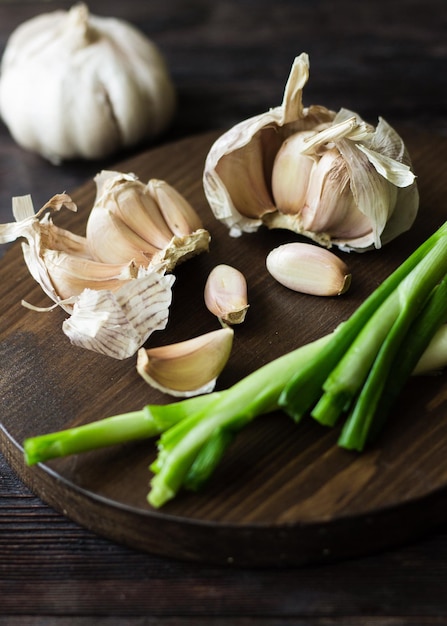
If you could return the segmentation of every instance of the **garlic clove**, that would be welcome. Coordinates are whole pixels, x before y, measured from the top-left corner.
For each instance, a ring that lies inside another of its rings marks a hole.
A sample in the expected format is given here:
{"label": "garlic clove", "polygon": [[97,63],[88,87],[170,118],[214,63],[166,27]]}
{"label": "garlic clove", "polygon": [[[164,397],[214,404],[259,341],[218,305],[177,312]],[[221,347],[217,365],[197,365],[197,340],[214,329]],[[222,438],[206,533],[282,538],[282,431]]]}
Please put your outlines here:
{"label": "garlic clove", "polygon": [[90,252],[88,247],[86,238],[76,234],[66,229],[60,228],[53,223],[49,223],[47,229],[41,221],[41,230],[40,235],[43,247],[49,249],[60,251],[82,258],[90,259]]}
{"label": "garlic clove", "polygon": [[[114,194],[116,203],[115,204],[120,219],[134,232],[142,239],[147,239],[155,248],[162,249],[167,245],[172,237],[172,232],[166,223],[158,207],[150,195],[146,192],[146,188],[139,180],[132,183],[126,183],[121,194]],[[140,210],[136,209],[141,206]]]}
{"label": "garlic clove", "polygon": [[98,290],[107,289],[113,292],[123,286],[123,281],[129,281],[135,279],[138,274],[138,269],[134,262],[119,264],[107,264],[80,257],[62,251],[46,249],[42,252],[42,259],[58,297],[63,300],[79,295],[86,288]]}
{"label": "garlic clove", "polygon": [[229,326],[178,343],[147,349],[142,348],[138,351],[137,362],[137,370],[140,375],[148,384],[165,393],[179,397],[188,397],[210,392],[214,389],[216,381],[226,364],[231,353],[234,332]]}
{"label": "garlic clove", "polygon": [[268,255],[266,261],[267,271],[282,285],[292,290],[307,294],[321,296],[330,296],[341,295],[349,289],[351,282],[351,275],[345,263],[333,253],[326,249],[312,244],[294,242],[279,246],[271,251]]}
{"label": "garlic clove", "polygon": [[304,153],[305,141],[315,133],[315,131],[301,131],[287,138],[283,143],[276,156],[272,171],[272,191],[276,207],[283,213],[300,214],[305,204],[308,181],[315,163],[313,158]]}
{"label": "garlic clove", "polygon": [[151,262],[155,255],[159,253],[160,249],[138,235],[118,216],[112,211],[102,210],[91,213],[92,219],[88,221],[87,240],[90,253],[93,258],[102,263],[123,263],[133,260],[140,266],[147,267]]}
{"label": "garlic clove", "polygon": [[205,303],[209,311],[218,317],[219,320],[230,325],[242,323],[245,319],[246,313],[248,309],[247,286],[245,276],[237,269],[225,264],[221,264],[213,268],[208,277],[205,285],[204,294]]}
{"label": "garlic clove", "polygon": [[100,290],[84,289],[75,302],[71,316],[63,322],[62,329],[73,345],[120,360],[133,356],[154,331],[164,329],[167,324],[172,297],[172,287],[174,280],[173,275],[163,275],[151,270],[145,270],[134,280],[125,283],[115,292],[105,289]]}
{"label": "garlic clove", "polygon": [[110,171],[102,171],[94,179],[97,186],[96,198],[88,219],[86,233],[88,243],[93,257],[98,260],[107,263],[125,262],[134,259],[140,265],[147,266],[155,254],[169,244],[172,234],[151,197],[147,194],[145,186],[133,175]]}
{"label": "garlic clove", "polygon": [[159,210],[169,227],[173,235],[167,247],[155,256],[154,261],[158,263],[168,271],[173,270],[175,266],[198,254],[209,251],[210,234],[203,226],[201,219],[190,203],[172,186],[165,181],[157,179],[151,179],[147,185],[148,191],[157,204]]}
{"label": "garlic clove", "polygon": [[417,214],[419,199],[417,187],[408,153],[400,136],[380,117],[376,127],[366,123],[354,112],[342,108],[336,113],[322,106],[303,107],[302,92],[309,75],[309,58],[304,53],[295,59],[285,89],[282,105],[239,123],[216,140],[207,155],[203,175],[204,191],[214,216],[228,227],[232,236],[255,231],[261,226],[287,229],[310,238],[326,247],[337,246],[343,250],[361,251],[380,247],[411,227]]}
{"label": "garlic clove", "polygon": [[326,151],[315,164],[309,178],[305,201],[301,214],[301,222],[304,230],[316,233],[327,233],[332,238],[344,238],[349,239],[370,234],[372,229],[370,218],[358,210],[351,190],[349,174],[344,160],[337,149],[333,148]]}
{"label": "garlic clove", "polygon": [[[231,199],[239,212],[250,219],[258,219],[267,213],[275,211],[275,207],[265,178],[264,171],[266,166],[264,160],[264,151],[265,145],[261,134],[255,134],[248,148],[244,146],[233,150],[230,158],[223,158],[217,163],[215,171],[222,181],[226,181],[226,185],[230,188]],[[243,184],[240,177],[240,171],[244,172]]]}
{"label": "garlic clove", "polygon": [[187,200],[173,187],[164,181],[157,179],[152,179],[148,182],[147,187],[151,196],[155,200],[160,212],[173,235],[180,237],[189,235],[198,230],[203,229],[202,221],[195,210]]}
{"label": "garlic clove", "polygon": [[[200,227],[196,228],[201,222],[193,207],[173,188],[162,181],[146,185],[140,182],[134,174],[124,174],[119,172],[103,171],[95,177],[97,192],[95,202],[87,222],[86,236],[92,256],[97,260],[107,263],[120,263],[132,260],[144,267],[158,267],[162,271],[172,271],[179,262],[184,261],[194,255],[208,250],[210,237],[209,232]],[[174,227],[172,230],[163,213],[169,214]]]}

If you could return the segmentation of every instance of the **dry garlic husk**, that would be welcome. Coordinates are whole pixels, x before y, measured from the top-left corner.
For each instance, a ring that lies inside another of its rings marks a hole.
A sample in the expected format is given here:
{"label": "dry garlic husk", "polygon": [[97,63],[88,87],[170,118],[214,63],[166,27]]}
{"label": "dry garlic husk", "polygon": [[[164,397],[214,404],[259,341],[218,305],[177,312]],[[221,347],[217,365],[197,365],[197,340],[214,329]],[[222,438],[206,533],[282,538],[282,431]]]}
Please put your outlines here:
{"label": "dry garlic husk", "polygon": [[56,164],[67,159],[77,158],[94,159],[101,158],[160,134],[172,119],[175,107],[175,92],[165,61],[156,45],[130,24],[120,19],[92,15],[84,3],[74,5],[69,11],[56,11],[42,14],[23,23],[9,37],[2,60],[0,84],[0,113],[16,142],[27,149],[39,153]]}
{"label": "dry garlic husk", "polygon": [[76,206],[67,194],[57,194],[35,214],[31,195],[13,198],[13,212],[16,222],[0,226],[0,242],[3,243],[20,238],[26,239],[22,243],[22,250],[26,264],[31,274],[50,298],[68,312],[72,312],[74,299],[87,287],[112,290],[117,290],[125,283],[136,278],[138,274],[138,270],[134,262],[107,264],[99,263],[90,256],[86,238],[54,225],[51,214],[60,210],[64,207],[76,211]]}
{"label": "dry garlic husk", "polygon": [[[91,258],[86,238],[56,226],[52,221],[51,213],[66,208],[76,211],[76,206],[68,195],[61,194],[55,196],[35,214],[30,195],[13,199],[13,211],[16,222],[0,226],[0,244],[23,238],[22,249],[25,261],[31,274],[48,296],[71,316],[63,324],[62,328],[73,344],[119,359],[131,357],[154,331],[165,328],[172,299],[172,288],[174,277],[154,268],[138,268],[133,261],[122,263],[101,263]],[[55,307],[39,309],[31,304],[23,303],[31,309],[47,311]]]}
{"label": "dry garlic husk", "polygon": [[236,125],[216,140],[207,156],[203,176],[205,195],[216,218],[226,224],[233,236],[255,231],[263,224],[270,228],[285,228],[306,236],[327,247],[335,245],[342,249],[359,251],[380,247],[411,227],[418,209],[418,192],[408,153],[400,136],[381,117],[376,127],[367,124],[355,113],[343,108],[337,113],[322,106],[303,107],[302,92],[309,75],[309,59],[305,52],[295,59],[286,85],[282,104]]}
{"label": "dry garlic husk", "polygon": [[231,328],[226,327],[177,343],[148,349],[140,348],[137,358],[137,370],[140,375],[148,384],[169,395],[180,397],[189,397],[213,391],[218,377],[225,366],[230,356],[233,342],[234,332]]}
{"label": "dry garlic husk", "polygon": [[208,231],[204,229],[197,213],[184,197],[165,181],[153,179],[145,185],[134,175],[104,170],[95,177],[97,189],[95,202],[88,219],[86,233],[89,250],[93,258],[104,263],[124,263],[133,261],[139,266],[147,267],[151,266],[160,268],[164,271],[170,271],[179,263],[195,255],[208,250],[210,238]]}
{"label": "dry garlic husk", "polygon": [[211,271],[206,282],[204,292],[204,297],[205,303],[209,311],[215,315],[221,321],[230,325],[242,323],[245,319],[248,308],[249,308],[247,290],[247,285],[245,277],[239,270],[231,266],[225,264],[221,264],[214,267]]}
{"label": "dry garlic husk", "polygon": [[343,294],[349,289],[351,282],[351,275],[345,262],[329,250],[309,243],[294,242],[284,244],[272,250],[268,255],[266,261],[267,270],[280,284],[294,291],[319,296],[334,296]]}
{"label": "dry garlic husk", "polygon": [[80,347],[121,360],[133,356],[155,330],[164,330],[167,324],[172,297],[172,285],[175,278],[171,275],[162,275],[154,271],[143,271],[137,279],[125,283],[117,291],[105,290],[84,289],[75,302],[71,316],[63,322],[62,329],[73,345]]}

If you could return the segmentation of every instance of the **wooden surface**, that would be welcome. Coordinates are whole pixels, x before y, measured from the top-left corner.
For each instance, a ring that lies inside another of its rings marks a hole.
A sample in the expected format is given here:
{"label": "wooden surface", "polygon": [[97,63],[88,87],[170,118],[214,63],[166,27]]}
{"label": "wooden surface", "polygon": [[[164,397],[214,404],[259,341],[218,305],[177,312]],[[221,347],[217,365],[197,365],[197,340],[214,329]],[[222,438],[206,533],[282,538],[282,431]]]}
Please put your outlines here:
{"label": "wooden surface", "polygon": [[[445,524],[417,541],[368,557],[312,567],[291,568],[241,569],[181,562],[173,558],[158,557],[97,537],[44,504],[28,490],[0,456],[0,623],[16,625],[41,624],[144,624],[281,625],[399,625],[442,624],[447,623],[447,534]],[[306,96],[308,102],[320,102],[333,108],[348,106],[372,121],[382,114],[389,122],[446,136],[446,12],[442,0],[358,3],[351,0],[310,2],[279,0],[275,3],[236,1],[223,2],[168,0],[162,3],[91,1],[91,8],[99,13],[119,15],[135,23],[158,42],[168,58],[179,95],[179,109],[175,122],[160,144],[204,131],[223,128],[279,102],[292,57],[303,50],[310,52],[312,69]],[[118,155],[105,163],[69,163],[58,169],[15,146],[4,126],[0,126],[0,209],[2,222],[10,220],[10,196],[31,192],[38,206],[56,191],[75,191],[101,168],[133,155]],[[11,30],[25,19],[47,9],[70,6],[70,2],[0,2],[0,45],[2,49]],[[434,180],[443,174],[433,172]],[[140,146],[135,154],[149,146]]]}
{"label": "wooden surface", "polygon": [[[25,466],[21,444],[26,437],[67,428],[121,412],[137,410],[148,403],[166,403],[173,399],[148,387],[135,371],[136,358],[118,361],[71,346],[61,327],[65,312],[37,313],[21,306],[22,299],[41,307],[49,301],[31,277],[23,261],[20,243],[6,254],[0,268],[0,390],[2,418],[1,447],[9,463],[38,496],[64,514],[97,533],[130,546],[162,555],[208,563],[256,566],[302,565],[367,554],[411,540],[447,520],[447,418],[444,399],[447,392],[447,378],[438,376],[413,379],[391,415],[383,436],[362,455],[341,450],[336,444],[339,429],[324,429],[309,419],[297,426],[280,412],[258,419],[240,434],[208,486],[198,494],[182,494],[157,512],[145,502],[150,475],[147,468],[155,456],[154,442],[144,442],[61,459],[31,469]],[[250,307],[245,323],[236,328],[232,354],[216,388],[225,388],[269,361],[332,330],[445,219],[440,206],[447,193],[447,184],[441,173],[447,165],[447,141],[430,135],[410,135],[406,141],[417,174],[422,201],[415,227],[379,252],[342,255],[353,275],[353,285],[344,297],[320,298],[295,293],[274,282],[264,267],[270,249],[298,238],[288,231],[261,231],[235,239],[213,216],[206,202],[201,183],[204,161],[217,133],[208,133],[159,147],[117,165],[119,171],[136,173],[143,182],[156,177],[172,183],[195,206],[211,236],[210,251],[177,267],[169,325],[149,339],[148,346],[173,343],[220,327],[204,306],[203,293],[207,275],[218,263],[229,263],[241,270],[247,279]],[[55,216],[56,223],[83,234],[96,192],[92,181],[73,194],[79,212]]]}

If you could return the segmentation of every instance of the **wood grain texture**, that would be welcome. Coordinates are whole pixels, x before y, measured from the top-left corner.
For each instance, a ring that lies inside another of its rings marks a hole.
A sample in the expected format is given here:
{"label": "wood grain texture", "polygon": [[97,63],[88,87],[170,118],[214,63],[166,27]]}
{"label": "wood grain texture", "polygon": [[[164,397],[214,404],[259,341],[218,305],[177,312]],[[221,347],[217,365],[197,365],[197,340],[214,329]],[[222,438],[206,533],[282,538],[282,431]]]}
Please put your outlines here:
{"label": "wood grain texture", "polygon": [[[149,477],[147,467],[154,454],[153,443],[144,442],[58,460],[32,469],[24,467],[20,444],[26,436],[51,431],[137,408],[149,402],[167,402],[167,398],[146,386],[136,374],[134,359],[119,362],[70,346],[60,328],[64,315],[60,310],[41,315],[21,307],[21,299],[42,306],[47,300],[25,270],[19,246],[14,246],[4,259],[0,271],[1,296],[0,395],[2,402],[1,444],[8,462],[42,499],[71,518],[95,532],[131,546],[159,554],[205,562],[279,566],[318,562],[368,553],[409,540],[446,520],[447,463],[443,451],[447,435],[445,408],[447,384],[443,377],[416,379],[408,387],[378,444],[360,456],[336,448],[337,430],[326,430],[309,420],[297,426],[280,413],[259,418],[242,432],[205,490],[199,494],[183,494],[157,512],[146,503]],[[426,135],[410,135],[407,142],[419,178],[422,201],[416,227],[379,252],[347,256],[354,280],[351,290],[344,297],[320,299],[291,292],[273,282],[264,267],[266,253],[275,246],[295,238],[290,232],[264,230],[235,240],[211,215],[200,187],[204,159],[216,132],[190,138],[149,151],[118,165],[116,169],[135,172],[143,180],[162,177],[179,189],[196,206],[212,236],[211,253],[194,258],[178,268],[169,328],[150,339],[150,345],[174,342],[218,327],[203,305],[203,286],[210,269],[219,262],[231,263],[243,271],[248,281],[251,307],[245,324],[237,329],[233,355],[218,384],[223,389],[276,356],[329,331],[344,318],[444,219],[439,203],[447,191],[441,173],[446,164],[446,141]],[[79,206],[78,214],[62,217],[61,223],[82,233],[95,192],[90,182],[73,195]]]}

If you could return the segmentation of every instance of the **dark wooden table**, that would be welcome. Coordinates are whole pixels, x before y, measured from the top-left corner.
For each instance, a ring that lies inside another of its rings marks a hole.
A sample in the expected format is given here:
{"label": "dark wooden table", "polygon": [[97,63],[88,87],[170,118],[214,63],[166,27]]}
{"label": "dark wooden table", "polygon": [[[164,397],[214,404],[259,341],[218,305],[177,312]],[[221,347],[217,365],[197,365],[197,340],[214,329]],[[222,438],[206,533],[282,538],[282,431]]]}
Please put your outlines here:
{"label": "dark wooden table", "polygon": [[[95,536],[49,508],[25,488],[0,455],[0,624],[17,625],[39,624],[200,625],[350,625],[398,626],[447,623],[447,527],[406,546],[365,558],[321,566],[290,569],[237,569],[179,562],[135,551]],[[321,103],[333,109],[347,106],[373,122],[379,114],[393,124],[447,136],[447,14],[444,0],[413,0],[361,2],[354,0],[277,0],[273,2],[242,0],[165,0],[161,3],[91,0],[90,7],[94,13],[119,16],[133,22],[158,43],[169,63],[179,97],[179,109],[174,123],[157,144],[227,126],[279,103],[292,58],[303,50],[309,53],[313,71],[306,92],[306,103]],[[56,192],[75,189],[103,168],[132,154],[120,154],[102,163],[69,163],[57,168],[16,146],[5,127],[0,124],[0,222],[10,221],[11,196],[31,193],[38,207]],[[9,34],[22,21],[41,12],[70,6],[69,2],[0,1],[0,53]],[[136,147],[134,154],[150,146]]]}

